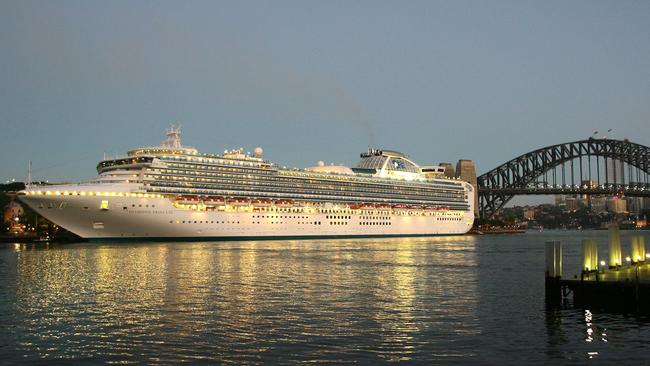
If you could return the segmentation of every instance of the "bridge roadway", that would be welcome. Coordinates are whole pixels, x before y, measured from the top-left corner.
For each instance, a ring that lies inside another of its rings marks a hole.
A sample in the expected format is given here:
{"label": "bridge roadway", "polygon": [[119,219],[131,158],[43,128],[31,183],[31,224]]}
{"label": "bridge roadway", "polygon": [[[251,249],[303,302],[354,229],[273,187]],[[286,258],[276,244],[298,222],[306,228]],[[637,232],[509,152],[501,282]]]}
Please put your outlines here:
{"label": "bridge roadway", "polygon": [[623,193],[625,196],[636,197],[650,197],[650,185],[645,186],[638,186],[627,188],[623,186],[604,188],[583,188],[566,186],[568,187],[546,187],[538,188],[534,187],[526,188],[527,187],[521,188],[515,187],[509,188],[493,189],[479,188],[479,195],[486,195],[498,193],[502,194],[511,195],[556,195],[560,194],[565,195],[615,195]]}

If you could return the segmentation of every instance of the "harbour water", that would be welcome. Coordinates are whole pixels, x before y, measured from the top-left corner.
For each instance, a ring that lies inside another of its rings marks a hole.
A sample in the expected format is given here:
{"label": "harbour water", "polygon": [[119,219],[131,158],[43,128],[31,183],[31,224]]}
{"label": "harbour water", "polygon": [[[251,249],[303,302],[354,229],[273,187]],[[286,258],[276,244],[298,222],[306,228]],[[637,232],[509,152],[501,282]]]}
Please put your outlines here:
{"label": "harbour water", "polygon": [[[565,276],[578,270],[581,238],[597,239],[605,249],[608,237],[606,231],[549,231],[514,235],[381,239],[146,243],[0,244],[0,360],[7,364],[57,362],[176,364],[185,361],[197,363],[379,363],[401,361],[431,364],[597,364],[648,362],[647,343],[650,338],[650,320],[641,316],[575,308],[569,303],[559,309],[546,309],[544,298],[544,241],[563,240],[565,247]],[[623,232],[624,249],[629,246],[629,235],[644,235],[650,243],[648,232]]]}

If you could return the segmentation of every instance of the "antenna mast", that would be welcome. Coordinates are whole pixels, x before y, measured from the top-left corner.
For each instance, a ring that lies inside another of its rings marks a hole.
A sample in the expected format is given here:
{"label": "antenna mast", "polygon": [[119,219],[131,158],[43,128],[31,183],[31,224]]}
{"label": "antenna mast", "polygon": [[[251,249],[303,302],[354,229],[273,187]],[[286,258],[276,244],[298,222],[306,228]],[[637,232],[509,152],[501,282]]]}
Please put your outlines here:
{"label": "antenna mast", "polygon": [[182,147],[180,140],[181,130],[180,132],[181,127],[180,122],[176,128],[173,123],[166,132],[166,140],[160,146],[170,148],[177,149],[181,149]]}
{"label": "antenna mast", "polygon": [[26,188],[31,188],[32,182],[32,162],[33,161],[29,160],[28,167],[28,173],[26,185]]}

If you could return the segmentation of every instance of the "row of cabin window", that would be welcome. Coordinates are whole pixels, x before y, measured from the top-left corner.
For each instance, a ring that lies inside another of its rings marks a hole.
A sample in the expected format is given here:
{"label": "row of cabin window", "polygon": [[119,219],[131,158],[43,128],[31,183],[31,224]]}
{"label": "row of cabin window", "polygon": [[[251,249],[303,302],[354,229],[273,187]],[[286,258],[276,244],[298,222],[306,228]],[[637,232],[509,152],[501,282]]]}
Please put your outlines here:
{"label": "row of cabin window", "polygon": [[[184,188],[173,184],[156,183],[152,184],[147,184],[148,191],[157,193],[180,194],[218,195],[234,196],[243,194],[242,192],[226,191],[217,190],[210,188],[210,190],[195,188]],[[462,202],[440,201],[436,201],[431,204],[442,204],[451,208],[451,209],[466,210],[470,207],[467,204],[463,205],[457,205]],[[255,207],[254,210],[265,211],[302,212],[302,208],[290,208],[284,209],[269,207]],[[272,191],[272,195],[277,198],[286,198],[286,195],[276,193]],[[304,197],[307,195],[297,195],[299,196],[307,201],[314,199],[311,197]],[[399,211],[393,211],[393,214],[403,214]],[[434,214],[428,214],[425,216],[431,216]],[[367,213],[369,212],[364,210],[363,213]],[[389,213],[382,213],[386,216]],[[381,215],[381,212],[375,215]]]}
{"label": "row of cabin window", "polygon": [[305,219],[309,217],[307,216],[287,216],[269,215],[254,215],[253,218],[271,218],[269,219],[278,218],[291,218],[295,219],[296,218],[300,218]]}
{"label": "row of cabin window", "polygon": [[[213,177],[230,177],[241,180],[245,178],[259,180],[283,181],[285,182],[294,183],[296,179],[281,177],[283,176],[270,175],[264,171],[264,175],[250,174],[250,171],[243,170],[239,171],[246,174],[217,173],[209,172],[205,172],[196,169],[190,170],[168,169],[161,169],[160,172],[164,174],[171,174],[174,176],[184,175],[192,177],[208,176]],[[415,186],[411,185],[392,184],[391,187],[401,188],[409,190],[420,189],[427,191],[431,189],[436,189],[451,193],[459,193],[465,191],[461,185],[454,187],[431,185],[419,185]],[[355,182],[351,185],[344,182],[333,181],[329,179],[311,179],[302,181],[309,184],[341,185],[346,187],[353,186],[361,187],[366,189],[371,188],[380,188],[386,184],[361,183]],[[151,173],[157,173],[156,170]]]}
{"label": "row of cabin window", "polygon": [[[319,221],[315,221],[311,222],[309,221],[307,222],[298,222],[297,224],[301,225],[305,224],[306,225],[321,225],[321,222]],[[285,222],[272,221],[270,222],[264,222],[264,224],[288,224]],[[253,221],[252,224],[262,224],[262,222],[260,221]]]}
{"label": "row of cabin window", "polygon": [[[287,194],[306,194],[324,196],[341,197],[378,198],[382,199],[389,197],[403,199],[406,194],[408,199],[415,199],[427,201],[433,199],[440,202],[440,199],[446,199],[441,204],[465,203],[462,195],[451,196],[447,195],[432,193],[416,195],[407,195],[406,193],[392,192],[388,193],[361,191],[339,190],[333,191],[325,187],[320,189],[319,191],[308,188],[286,187],[275,187],[271,190],[254,189],[251,187],[244,187],[234,184],[219,185],[211,184],[205,184],[183,183],[184,186],[195,188],[216,189],[236,191],[238,195],[246,195],[247,192],[259,192],[274,193],[281,192]],[[181,183],[171,179],[160,181],[152,182],[148,185],[155,187],[177,187]]]}
{"label": "row of cabin window", "polygon": [[[249,173],[252,171],[258,174],[271,175],[276,171],[261,168],[253,169],[240,169],[228,167],[194,164],[185,164],[169,163],[167,167],[176,168],[187,168],[192,169],[191,172],[201,172],[208,170],[236,171],[238,172]],[[314,178],[313,180],[321,181],[326,180],[335,183],[338,181],[349,181],[360,182],[357,184],[365,184],[363,182],[368,182],[368,184],[378,184],[375,181],[358,177],[352,178],[348,176],[325,176],[317,174],[302,172],[282,172],[283,175],[305,177],[310,178]],[[431,187],[441,189],[453,189],[462,190],[463,188],[461,184],[454,182],[435,182],[437,183],[420,184],[424,187]],[[162,169],[161,172],[170,172],[171,169]],[[252,164],[248,166],[257,166]]]}
{"label": "row of cabin window", "polygon": [[225,224],[238,224],[241,222],[237,221],[209,221],[202,221],[194,220],[196,221],[188,220],[184,220],[180,221],[180,220],[175,221],[170,219],[169,223],[172,224],[175,222],[178,224],[182,223],[183,224],[193,224],[191,223],[198,224],[204,224],[202,223],[209,224],[220,224],[218,223]]}
{"label": "row of cabin window", "polygon": [[[150,204],[145,204],[144,207],[147,208],[151,206],[151,208],[154,208],[155,206],[154,204],[148,205]],[[127,206],[123,206],[123,210],[127,210],[128,207]],[[138,204],[137,207],[143,207],[143,205],[142,204]],[[134,208],[137,206],[134,204],[132,204],[132,208]]]}
{"label": "row of cabin window", "polygon": [[[341,190],[334,191],[326,187],[320,187],[321,192],[307,188],[285,187],[274,186],[274,190],[254,188],[248,187],[242,187],[241,185],[229,183],[224,185],[212,184],[205,184],[183,183],[170,178],[168,179],[162,179],[152,182],[148,182],[147,186],[154,187],[164,187],[181,188],[181,186],[203,188],[213,190],[226,190],[230,193],[222,193],[228,195],[238,195],[247,194],[242,192],[268,192],[273,193],[282,192],[295,194],[297,189],[304,191],[308,194],[313,194],[323,196],[327,196],[336,193],[336,196],[349,196],[363,198],[384,198],[388,196],[396,198],[403,199],[405,194],[412,199],[417,199],[427,201],[434,199],[439,204],[443,204],[464,203],[463,195],[458,194],[454,195],[447,195],[429,192],[425,194],[415,195],[397,192],[385,192],[361,191]],[[364,193],[372,193],[370,196]]]}
{"label": "row of cabin window", "polygon": [[[269,178],[264,178],[272,181],[270,182],[264,182],[260,180],[248,180],[242,179],[237,176],[223,174],[224,177],[234,177],[237,179],[224,179],[189,177],[178,175],[147,175],[144,177],[169,181],[184,181],[201,182],[215,184],[234,184],[238,186],[242,184],[256,186],[266,186],[278,188],[286,187],[286,185],[272,184],[275,183],[281,183],[277,179]],[[460,198],[464,197],[464,191],[444,192],[440,192],[432,193],[430,189],[404,188],[399,190],[393,189],[383,189],[375,187],[352,186],[348,185],[339,187],[339,190],[362,193],[366,192],[384,194],[411,195],[426,196],[430,197],[453,198]],[[310,190],[332,191],[331,186],[323,183],[319,182],[320,185],[312,184],[304,184],[299,189],[305,190],[312,189]],[[285,182],[291,184],[295,184],[295,182]]]}

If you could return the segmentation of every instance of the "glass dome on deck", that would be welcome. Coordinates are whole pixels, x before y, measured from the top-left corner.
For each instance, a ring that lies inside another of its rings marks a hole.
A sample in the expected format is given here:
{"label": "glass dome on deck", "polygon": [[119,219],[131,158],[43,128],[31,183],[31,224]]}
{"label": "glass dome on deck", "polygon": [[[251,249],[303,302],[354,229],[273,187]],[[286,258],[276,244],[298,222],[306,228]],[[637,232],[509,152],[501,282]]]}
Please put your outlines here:
{"label": "glass dome on deck", "polygon": [[384,169],[389,170],[416,173],[420,173],[421,171],[420,167],[409,159],[406,155],[395,151],[373,149],[369,149],[367,153],[361,154],[361,159],[357,164],[356,168],[367,169],[373,169],[380,170]]}

